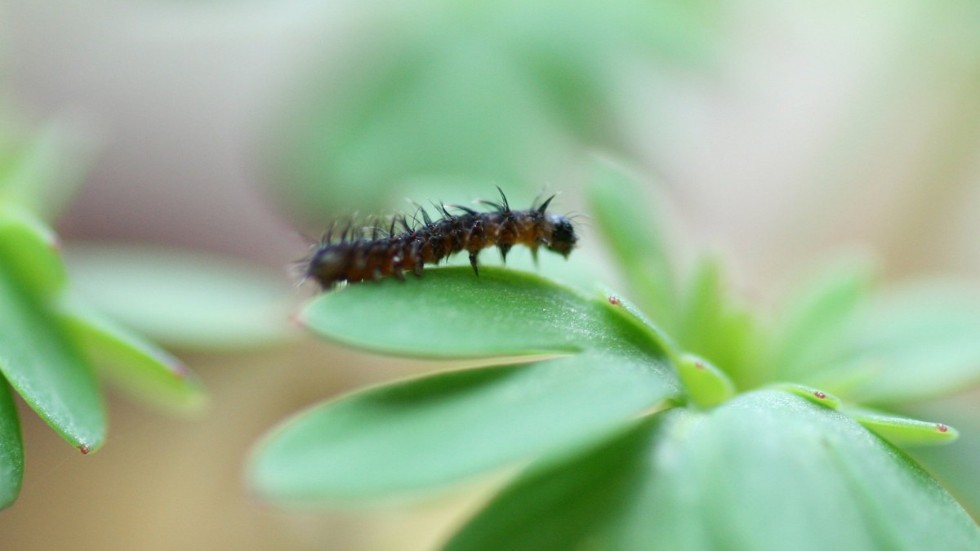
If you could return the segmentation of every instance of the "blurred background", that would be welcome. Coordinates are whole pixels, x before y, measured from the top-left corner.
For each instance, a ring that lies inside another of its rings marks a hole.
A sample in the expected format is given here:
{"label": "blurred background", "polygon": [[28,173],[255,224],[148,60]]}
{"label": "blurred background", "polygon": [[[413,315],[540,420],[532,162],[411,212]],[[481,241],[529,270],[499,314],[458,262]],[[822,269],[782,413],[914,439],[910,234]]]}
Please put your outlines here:
{"label": "blurred background", "polygon": [[[493,197],[498,184],[522,207],[542,192],[559,192],[558,211],[584,211],[581,195],[595,155],[612,156],[635,167],[650,183],[649,202],[664,201],[682,251],[689,245],[716,249],[736,267],[737,286],[749,297],[769,298],[821,258],[844,247],[874,251],[890,280],[931,274],[980,282],[980,5],[970,1],[874,0],[787,3],[770,0],[691,1],[521,2],[254,0],[0,0],[0,136],[29,135],[36,145],[37,169],[73,184],[57,189],[58,228],[76,287],[113,315],[168,346],[202,377],[212,393],[210,409],[196,417],[169,416],[120,399],[110,402],[110,437],[101,452],[84,458],[23,409],[27,468],[21,500],[0,515],[0,541],[8,549],[428,549],[474,507],[479,492],[441,496],[412,507],[392,505],[364,511],[279,511],[248,496],[241,470],[254,441],[283,418],[315,402],[357,386],[432,369],[431,364],[377,358],[314,341],[290,327],[289,314],[313,290],[297,287],[288,270],[332,219],[353,214],[412,210],[406,199],[460,202]],[[584,250],[555,270],[603,272],[602,249],[586,225]]]}

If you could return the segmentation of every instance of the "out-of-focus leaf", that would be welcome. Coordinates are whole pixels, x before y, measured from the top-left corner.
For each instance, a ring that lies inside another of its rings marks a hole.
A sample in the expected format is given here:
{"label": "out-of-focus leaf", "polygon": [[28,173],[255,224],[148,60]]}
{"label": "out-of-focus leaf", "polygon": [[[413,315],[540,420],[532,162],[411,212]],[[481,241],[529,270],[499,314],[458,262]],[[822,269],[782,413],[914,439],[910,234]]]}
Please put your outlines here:
{"label": "out-of-focus leaf", "polygon": [[12,394],[6,380],[0,377],[0,509],[7,507],[15,500],[19,493],[23,476],[24,461],[19,420]]}
{"label": "out-of-focus leaf", "polygon": [[846,411],[850,416],[867,428],[893,444],[901,447],[935,445],[943,445],[951,443],[959,437],[959,431],[943,423],[921,421],[916,419],[885,414],[861,408],[851,408]]}
{"label": "out-of-focus leaf", "polygon": [[67,279],[65,269],[58,251],[58,239],[52,230],[29,211],[13,204],[0,204],[0,259],[8,269],[34,293],[39,296],[50,296],[63,288]]}
{"label": "out-of-focus leaf", "polygon": [[324,294],[310,302],[300,315],[301,322],[321,336],[347,344],[379,352],[409,356],[452,358],[469,358],[572,353],[594,348],[612,353],[664,355],[663,351],[647,332],[610,310],[609,304],[587,299],[569,289],[528,273],[484,267],[477,278],[469,268],[437,268],[426,270],[419,279],[410,276],[403,282],[390,278],[377,283],[367,281]]}
{"label": "out-of-focus leaf", "polygon": [[686,1],[652,2],[641,0],[619,0],[610,3],[568,2],[564,0],[543,0],[534,3],[516,1],[499,2],[502,23],[517,29],[513,32],[529,40],[538,35],[543,45],[555,48],[566,45],[576,60],[587,56],[592,52],[579,50],[584,43],[590,50],[620,58],[626,55],[642,55],[661,61],[681,61],[687,69],[705,59],[715,38],[712,34],[712,23],[718,13],[718,4],[710,1]]}
{"label": "out-of-focus leaf", "polygon": [[969,551],[980,545],[980,529],[944,489],[906,457],[843,414],[780,391],[769,390],[742,395],[703,415],[683,410],[667,411],[659,424],[642,423],[627,433],[570,459],[543,462],[530,470],[488,505],[446,545],[446,551],[560,549],[590,549],[698,551],[739,549],[770,550],[882,549],[913,550],[936,548]]}
{"label": "out-of-focus leaf", "polygon": [[205,405],[206,397],[204,389],[197,377],[178,360],[162,349],[86,307],[76,300],[60,304],[59,314],[67,329],[68,333],[96,367],[112,381],[139,400],[168,410],[197,411]]}
{"label": "out-of-focus leaf", "polygon": [[676,333],[678,341],[685,350],[705,358],[732,378],[736,385],[742,388],[750,388],[759,384],[764,378],[757,359],[761,352],[761,336],[754,320],[747,311],[731,303],[725,288],[719,261],[709,257],[701,260],[691,280],[682,309],[679,327]]}
{"label": "out-of-focus leaf", "polygon": [[96,450],[105,439],[106,425],[105,414],[99,388],[91,369],[60,330],[60,324],[0,265],[0,372],[29,405],[57,432],[67,441],[85,453]]}
{"label": "out-of-focus leaf", "polygon": [[791,379],[807,378],[812,379],[814,373],[834,367],[848,351],[848,338],[856,315],[869,296],[873,278],[873,265],[865,259],[854,259],[839,262],[823,270],[803,284],[777,319],[769,365],[778,378]]}
{"label": "out-of-focus leaf", "polygon": [[[596,144],[607,144],[613,141],[612,95],[609,90],[610,74],[605,51],[568,28],[566,16],[570,10],[557,10],[548,22],[538,15],[535,21],[518,22],[512,27],[525,31],[510,37],[502,47],[510,51],[511,61],[540,97],[540,108],[567,132],[585,143]],[[529,29],[529,23],[537,28]]]}
{"label": "out-of-focus leaf", "polygon": [[856,322],[856,349],[851,351],[855,358],[851,363],[826,374],[827,378],[856,379],[850,387],[839,391],[850,401],[862,403],[894,404],[933,397],[980,383],[980,292],[975,288],[933,283],[923,283],[896,288],[882,294],[868,311],[862,314]]}
{"label": "out-of-focus leaf", "polygon": [[324,210],[345,212],[388,205],[403,198],[400,183],[421,178],[455,178],[462,182],[487,181],[524,182],[524,167],[539,165],[562,140],[537,109],[534,95],[515,67],[483,33],[436,28],[426,41],[407,44],[385,52],[386,60],[366,60],[361,66],[374,68],[371,75],[344,79],[350,85],[335,104],[315,106],[302,120],[298,139],[289,147],[287,184],[293,185],[293,204],[299,211],[322,217]]}
{"label": "out-of-focus leaf", "polygon": [[289,306],[282,298],[289,295],[289,284],[285,277],[277,277],[242,262],[202,254],[148,246],[85,245],[73,243],[65,253],[73,288],[79,297],[109,318],[155,340],[181,347],[199,349],[252,348],[281,342],[290,336],[288,324]]}
{"label": "out-of-focus leaf", "polygon": [[0,143],[0,147],[11,151],[0,160],[0,201],[9,200],[40,214],[43,219],[50,221],[58,215],[74,194],[74,190],[81,181],[93,144],[91,138],[81,134],[78,123],[66,118],[53,120],[30,135],[29,139],[18,136],[7,137],[6,143]]}
{"label": "out-of-focus leaf", "polygon": [[679,392],[676,381],[667,364],[654,358],[642,360],[591,354],[584,354],[535,364],[448,372],[362,391],[319,406],[301,414],[273,432],[259,448],[250,470],[251,483],[263,496],[286,501],[359,499],[442,485],[481,472],[592,439]]}
{"label": "out-of-focus leaf", "polygon": [[480,4],[438,1],[413,4],[413,16],[376,21],[374,26],[389,25],[380,33],[372,27],[369,42],[349,49],[366,54],[348,64],[358,72],[334,75],[325,86],[310,86],[319,90],[298,112],[283,150],[287,152],[281,164],[293,207],[306,214],[380,208],[400,198],[407,180],[454,177],[464,186],[483,180],[519,184],[554,171],[576,143],[616,148],[623,140],[616,135],[615,61],[633,57],[670,58],[682,54],[688,64],[712,39],[702,23],[712,18],[710,2],[652,3],[632,0],[610,4],[555,2],[497,2]]}
{"label": "out-of-focus leaf", "polygon": [[627,280],[630,289],[643,310],[659,325],[669,332],[677,327],[678,319],[677,288],[669,257],[660,234],[658,219],[662,213],[658,207],[644,207],[649,201],[637,199],[645,195],[638,185],[636,177],[606,159],[597,159],[594,164],[593,184],[589,189],[590,208],[598,227]]}

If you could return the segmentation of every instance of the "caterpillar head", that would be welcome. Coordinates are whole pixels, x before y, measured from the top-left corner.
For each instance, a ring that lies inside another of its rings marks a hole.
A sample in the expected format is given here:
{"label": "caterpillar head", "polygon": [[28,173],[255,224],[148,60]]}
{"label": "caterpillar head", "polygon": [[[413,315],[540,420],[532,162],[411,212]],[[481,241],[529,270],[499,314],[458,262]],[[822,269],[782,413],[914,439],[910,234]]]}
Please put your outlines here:
{"label": "caterpillar head", "polygon": [[550,229],[543,239],[543,243],[548,250],[558,253],[567,258],[574,247],[578,239],[573,225],[569,219],[560,215],[552,214],[547,216],[548,225]]}

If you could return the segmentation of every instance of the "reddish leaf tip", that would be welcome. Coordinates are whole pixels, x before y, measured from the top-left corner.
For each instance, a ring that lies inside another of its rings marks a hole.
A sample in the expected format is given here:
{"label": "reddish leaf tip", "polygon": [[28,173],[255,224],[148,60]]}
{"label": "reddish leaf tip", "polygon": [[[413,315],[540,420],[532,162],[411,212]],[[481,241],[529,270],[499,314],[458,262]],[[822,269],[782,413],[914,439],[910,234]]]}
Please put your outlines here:
{"label": "reddish leaf tip", "polygon": [[168,362],[168,367],[175,376],[182,378],[186,377],[189,373],[189,369],[182,363],[178,362]]}
{"label": "reddish leaf tip", "polygon": [[83,444],[83,445],[78,446],[79,451],[84,455],[86,455],[91,451],[89,447],[88,446]]}

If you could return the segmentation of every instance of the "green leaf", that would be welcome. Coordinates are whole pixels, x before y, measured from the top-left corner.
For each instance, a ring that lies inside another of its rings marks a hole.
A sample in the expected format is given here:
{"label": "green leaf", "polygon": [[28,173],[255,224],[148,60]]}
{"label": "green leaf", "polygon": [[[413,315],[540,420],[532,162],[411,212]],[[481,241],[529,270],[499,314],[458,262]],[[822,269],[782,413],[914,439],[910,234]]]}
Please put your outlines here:
{"label": "green leaf", "polygon": [[168,410],[199,411],[206,403],[206,395],[201,382],[180,361],[155,345],[88,308],[77,301],[60,303],[59,314],[69,334],[94,365],[113,382],[139,400]]}
{"label": "green leaf", "polygon": [[73,287],[77,295],[107,317],[157,341],[190,349],[239,349],[266,346],[281,342],[290,336],[288,323],[289,305],[283,297],[289,297],[289,282],[285,277],[268,274],[249,264],[205,254],[148,246],[109,246],[72,243],[66,250],[66,258]]}
{"label": "green leaf", "polygon": [[778,319],[770,362],[771,368],[778,378],[814,380],[814,374],[833,367],[848,355],[848,338],[856,315],[869,296],[872,287],[873,265],[866,259],[855,258],[838,261],[805,282],[791,299]]}
{"label": "green leaf", "polygon": [[0,510],[13,503],[20,491],[23,475],[24,460],[19,420],[12,394],[6,381],[0,376]]}
{"label": "green leaf", "polygon": [[65,269],[58,251],[58,238],[50,228],[29,211],[13,204],[0,204],[0,260],[34,293],[40,297],[50,296],[64,288],[67,279]]}
{"label": "green leaf", "polygon": [[833,377],[855,380],[850,387],[836,391],[850,401],[863,403],[894,404],[934,397],[980,384],[980,295],[975,286],[954,285],[940,282],[907,284],[890,290],[878,297],[871,308],[856,320],[854,361],[827,375],[828,381]]}
{"label": "green leaf", "polygon": [[354,500],[443,485],[482,472],[593,439],[625,421],[675,395],[679,389],[667,365],[655,359],[641,361],[594,354],[586,354],[533,364],[449,372],[361,391],[321,405],[303,413],[276,429],[258,449],[249,470],[251,483],[261,495],[283,501]]}
{"label": "green leaf", "polygon": [[642,423],[618,437],[568,459],[543,462],[535,466],[492,501],[445,546],[446,551],[559,549],[580,550],[603,549],[657,551],[765,550],[887,549],[904,550],[937,549],[967,551],[980,546],[980,529],[943,488],[906,457],[843,414],[780,391],[760,391],[740,396],[705,414],[675,409],[659,416],[662,420]]}
{"label": "green leaf", "polygon": [[871,410],[860,408],[849,408],[846,412],[865,427],[897,446],[903,447],[933,445],[943,445],[951,443],[960,436],[957,430],[943,423],[923,421],[906,417],[894,416]]}
{"label": "green leaf", "polygon": [[14,280],[10,274],[0,265],[0,372],[32,408],[57,432],[67,441],[86,453],[96,450],[105,439],[106,423],[100,390],[91,369],[66,338],[56,320]]}
{"label": "green leaf", "polygon": [[599,231],[603,233],[606,242],[625,276],[630,289],[643,310],[649,314],[657,324],[663,327],[669,332],[676,327],[678,311],[676,296],[676,283],[669,256],[661,236],[658,219],[662,217],[662,209],[642,199],[645,195],[638,183],[638,178],[624,169],[605,159],[597,158],[594,162],[592,185],[589,189],[589,205]]}
{"label": "green leaf", "polygon": [[616,312],[646,333],[649,337],[653,341],[665,352],[672,363],[676,364],[681,361],[681,357],[678,346],[669,335],[653,322],[631,302],[620,294],[607,287],[601,297],[612,306],[612,310]]}
{"label": "green leaf", "polygon": [[753,388],[765,379],[757,358],[761,355],[762,345],[761,335],[754,320],[746,310],[734,304],[726,290],[720,261],[712,257],[701,258],[691,279],[682,308],[680,322],[676,335],[679,342],[684,349],[706,359],[727,374],[739,388]]}
{"label": "green leaf", "polygon": [[713,407],[730,399],[735,393],[735,386],[727,375],[709,362],[694,355],[685,354],[676,365],[678,373],[688,396],[698,407],[705,409]]}
{"label": "green leaf", "polygon": [[[547,459],[534,466],[496,497],[466,525],[443,547],[443,551],[466,551],[504,549],[510,551],[558,549],[571,551],[597,549],[615,549],[619,551],[630,551],[625,547],[603,547],[593,534],[603,524],[610,522],[621,509],[624,497],[639,490],[634,485],[642,480],[644,456],[649,444],[647,435],[651,422],[647,419],[625,433],[621,429],[612,439],[568,459]],[[648,522],[659,522],[654,516]],[[645,549],[653,550],[661,548],[652,546]]]}
{"label": "green leaf", "polygon": [[300,315],[300,321],[317,334],[339,342],[379,352],[408,356],[443,358],[473,358],[544,354],[564,354],[598,348],[613,353],[664,355],[663,351],[647,332],[611,310],[610,304],[587,299],[569,289],[529,273],[489,267],[481,268],[478,278],[467,268],[430,268],[420,278],[408,277],[404,283],[391,278],[377,282],[364,282],[323,294],[308,304]]}
{"label": "green leaf", "polygon": [[795,383],[776,383],[768,387],[791,393],[807,400],[822,407],[826,407],[836,410],[840,410],[842,406],[841,400],[837,397],[825,391],[812,387]]}
{"label": "green leaf", "polygon": [[948,446],[910,448],[908,452],[948,488],[976,519],[980,519],[980,471],[976,468],[980,463],[980,391],[974,391],[951,399],[945,398],[941,401],[918,404],[911,408],[903,408],[903,412],[921,418],[942,419],[946,422],[955,425],[962,435],[956,442]]}

